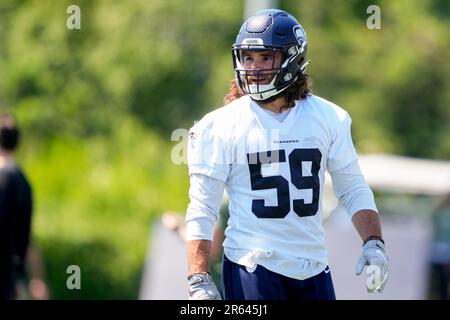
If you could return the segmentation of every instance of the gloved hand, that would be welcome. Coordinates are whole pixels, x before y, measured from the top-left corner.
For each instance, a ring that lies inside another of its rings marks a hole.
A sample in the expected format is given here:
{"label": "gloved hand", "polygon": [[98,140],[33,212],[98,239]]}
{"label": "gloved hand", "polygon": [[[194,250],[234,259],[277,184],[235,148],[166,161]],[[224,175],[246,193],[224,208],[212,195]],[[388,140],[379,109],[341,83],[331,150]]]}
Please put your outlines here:
{"label": "gloved hand", "polygon": [[367,291],[371,293],[376,292],[382,292],[383,289],[388,278],[388,262],[389,260],[385,252],[385,247],[383,242],[379,240],[369,240],[363,247],[362,253],[357,263],[355,273],[356,271],[356,275],[360,275],[367,264],[367,272],[369,276],[366,283]]}
{"label": "gloved hand", "polygon": [[221,296],[215,284],[212,279],[212,278],[209,274],[205,272],[206,273],[195,273],[189,276],[188,279],[189,285],[188,290],[189,296],[189,300],[222,300]]}

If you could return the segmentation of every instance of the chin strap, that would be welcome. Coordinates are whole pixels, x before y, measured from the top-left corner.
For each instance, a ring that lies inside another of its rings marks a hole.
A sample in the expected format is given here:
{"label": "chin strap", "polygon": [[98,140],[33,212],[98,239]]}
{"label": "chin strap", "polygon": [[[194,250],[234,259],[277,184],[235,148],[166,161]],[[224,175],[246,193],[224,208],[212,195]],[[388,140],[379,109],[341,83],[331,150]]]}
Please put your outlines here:
{"label": "chin strap", "polygon": [[308,60],[304,62],[300,67],[301,72],[304,73],[304,72],[309,64],[311,63],[311,60]]}

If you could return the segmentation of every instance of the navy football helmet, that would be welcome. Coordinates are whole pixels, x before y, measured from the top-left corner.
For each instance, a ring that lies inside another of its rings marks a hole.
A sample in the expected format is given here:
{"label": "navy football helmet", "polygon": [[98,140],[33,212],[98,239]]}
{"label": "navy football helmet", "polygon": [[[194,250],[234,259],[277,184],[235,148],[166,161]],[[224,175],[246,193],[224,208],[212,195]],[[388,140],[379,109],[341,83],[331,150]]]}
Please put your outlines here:
{"label": "navy football helmet", "polygon": [[[307,45],[307,39],[305,31],[295,18],[290,14],[282,10],[271,9],[258,12],[245,21],[238,34],[235,43],[232,47],[232,51],[235,74],[239,86],[244,93],[249,95],[255,100],[262,101],[267,100],[280,93],[287,88],[301,75],[305,72],[306,68],[310,61],[306,61]],[[272,52],[274,56],[272,68],[258,69],[244,69],[244,56],[245,52],[254,50],[259,51],[267,51]],[[250,78],[266,77],[270,75],[272,78],[268,84],[261,84],[257,81],[251,81]],[[275,54],[278,50],[281,54],[281,65],[275,66]]]}

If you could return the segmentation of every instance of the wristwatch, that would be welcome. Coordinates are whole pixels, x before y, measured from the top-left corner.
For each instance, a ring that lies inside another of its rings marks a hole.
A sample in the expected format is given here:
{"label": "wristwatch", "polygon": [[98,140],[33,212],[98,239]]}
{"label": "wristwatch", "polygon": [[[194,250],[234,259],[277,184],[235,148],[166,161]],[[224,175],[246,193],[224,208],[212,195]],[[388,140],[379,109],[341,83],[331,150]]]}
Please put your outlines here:
{"label": "wristwatch", "polygon": [[191,280],[194,284],[195,283],[200,281],[195,281],[196,278],[201,281],[205,277],[209,279],[211,276],[209,272],[197,272],[195,273],[189,274],[187,278],[190,283],[191,283]]}
{"label": "wristwatch", "polygon": [[372,240],[376,240],[379,241],[384,245],[385,243],[383,239],[381,237],[377,236],[370,236],[366,238],[363,243],[363,247],[368,241]]}

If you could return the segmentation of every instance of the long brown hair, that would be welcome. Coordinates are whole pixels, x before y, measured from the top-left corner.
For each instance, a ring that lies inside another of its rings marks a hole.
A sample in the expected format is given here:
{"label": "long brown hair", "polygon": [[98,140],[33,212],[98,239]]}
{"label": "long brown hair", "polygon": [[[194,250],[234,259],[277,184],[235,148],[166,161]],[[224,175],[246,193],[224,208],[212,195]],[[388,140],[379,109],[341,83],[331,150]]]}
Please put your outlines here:
{"label": "long brown hair", "polygon": [[[293,82],[291,86],[284,91],[279,94],[286,97],[287,104],[281,108],[280,113],[284,109],[291,108],[295,106],[295,100],[306,99],[311,93],[310,87],[311,83],[307,74],[304,74],[297,79],[297,80]],[[230,86],[228,91],[226,95],[223,100],[225,105],[245,95],[239,87],[235,78],[230,81]]]}

